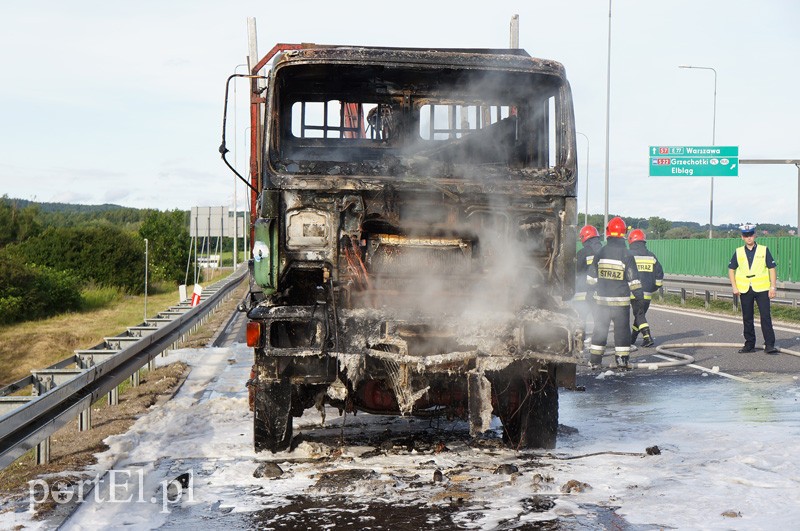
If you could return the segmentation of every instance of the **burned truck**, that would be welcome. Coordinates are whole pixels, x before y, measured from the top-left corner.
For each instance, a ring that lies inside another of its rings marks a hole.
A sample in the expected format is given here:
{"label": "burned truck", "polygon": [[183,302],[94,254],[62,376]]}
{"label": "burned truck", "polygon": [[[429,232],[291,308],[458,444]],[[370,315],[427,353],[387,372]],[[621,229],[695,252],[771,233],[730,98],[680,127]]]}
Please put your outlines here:
{"label": "burned truck", "polygon": [[252,230],[249,297],[241,309],[247,312],[247,342],[255,351],[250,385],[256,450],[282,451],[291,448],[293,417],[329,404],[343,412],[463,418],[474,436],[491,430],[513,448],[555,447],[558,422],[558,387],[573,387],[584,335],[572,309],[564,302],[573,296],[576,241],[576,169],[574,120],[570,88],[561,63],[533,58],[521,49],[417,49],[287,44],[277,45],[250,70]]}

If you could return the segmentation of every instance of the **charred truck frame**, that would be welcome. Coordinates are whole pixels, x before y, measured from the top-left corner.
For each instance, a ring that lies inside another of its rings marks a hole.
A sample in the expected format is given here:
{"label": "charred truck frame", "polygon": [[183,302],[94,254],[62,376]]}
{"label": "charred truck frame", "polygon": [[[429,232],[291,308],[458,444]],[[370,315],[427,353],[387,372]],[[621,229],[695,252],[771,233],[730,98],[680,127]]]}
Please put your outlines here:
{"label": "charred truck frame", "polygon": [[251,70],[251,176],[253,233],[250,266],[250,293],[246,303],[248,344],[255,348],[254,374],[249,383],[255,418],[255,450],[281,451],[291,447],[292,419],[311,407],[330,404],[344,411],[410,415],[441,415],[468,420],[473,436],[489,429],[493,414],[502,421],[504,441],[514,448],[554,447],[558,422],[558,387],[574,387],[577,356],[583,348],[583,333],[572,309],[563,302],[573,297],[576,242],[576,170],[574,121],[570,88],[561,63],[533,58],[521,49],[456,49],[430,50],[279,44]]}

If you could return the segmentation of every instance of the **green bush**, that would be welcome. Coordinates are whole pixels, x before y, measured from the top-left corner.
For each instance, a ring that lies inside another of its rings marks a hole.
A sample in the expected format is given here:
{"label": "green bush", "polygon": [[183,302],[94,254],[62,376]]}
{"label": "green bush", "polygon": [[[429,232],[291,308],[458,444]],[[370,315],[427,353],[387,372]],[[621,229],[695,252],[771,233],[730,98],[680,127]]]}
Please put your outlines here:
{"label": "green bush", "polygon": [[99,224],[90,226],[74,227],[48,228],[35,238],[31,238],[17,245],[9,246],[9,251],[21,258],[24,263],[42,265],[60,271],[67,271],[80,278],[86,283],[90,282],[100,286],[116,286],[136,295],[144,291],[144,246],[142,240],[132,233],[107,224]]}
{"label": "green bush", "polygon": [[9,295],[0,296],[0,324],[8,324],[20,320],[23,316],[24,301],[22,297],[14,296],[9,294]]}
{"label": "green bush", "polygon": [[18,258],[4,253],[0,257],[0,324],[44,318],[67,311],[79,309],[81,304],[80,281],[75,275],[67,271],[58,271],[51,268],[26,264]]}

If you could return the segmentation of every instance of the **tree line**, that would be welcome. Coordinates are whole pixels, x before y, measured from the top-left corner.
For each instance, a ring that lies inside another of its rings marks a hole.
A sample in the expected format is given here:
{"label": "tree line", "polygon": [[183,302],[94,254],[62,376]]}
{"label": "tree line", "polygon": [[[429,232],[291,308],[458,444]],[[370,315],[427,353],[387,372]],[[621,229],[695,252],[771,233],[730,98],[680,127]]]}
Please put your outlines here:
{"label": "tree line", "polygon": [[141,294],[144,290],[145,247],[144,238],[148,240],[148,276],[150,281],[182,283],[189,256],[188,212],[125,208],[108,205],[92,208],[71,205],[77,208],[42,208],[40,204],[10,199],[5,195],[0,200],[0,324],[43,318],[69,311],[79,310],[82,306],[82,293],[94,287],[115,288],[129,294]]}
{"label": "tree line", "polygon": [[[115,205],[78,205],[55,203],[38,203],[1,196],[0,201],[0,325],[27,319],[38,319],[81,308],[84,302],[82,294],[95,287],[111,287],[130,294],[141,294],[144,290],[144,239],[148,240],[148,269],[150,282],[183,283],[190,259],[189,211],[164,211],[128,208]],[[708,226],[693,222],[673,222],[660,217],[640,218],[622,216],[632,229],[639,228],[646,232],[648,239],[708,238]],[[786,225],[758,224],[760,234],[783,236],[794,234],[794,228]],[[738,225],[719,225],[714,227],[713,237],[739,237]],[[604,234],[604,215],[590,214],[587,222]],[[583,215],[579,215],[579,224],[583,226]]]}
{"label": "tree line", "polygon": [[[648,239],[704,239],[709,237],[708,224],[701,224],[696,222],[672,221],[659,217],[640,218],[634,217],[627,217],[622,214],[609,214],[609,219],[619,216],[626,221],[630,230],[639,228],[644,231]],[[789,225],[767,224],[757,223],[759,234],[779,237],[784,236],[791,236],[796,234],[796,228]],[[713,226],[712,234],[713,238],[740,238],[739,224],[722,224]],[[579,214],[578,219],[579,227],[587,224],[596,227],[601,235],[604,234],[604,214],[588,214],[588,223],[584,223],[584,214]]]}

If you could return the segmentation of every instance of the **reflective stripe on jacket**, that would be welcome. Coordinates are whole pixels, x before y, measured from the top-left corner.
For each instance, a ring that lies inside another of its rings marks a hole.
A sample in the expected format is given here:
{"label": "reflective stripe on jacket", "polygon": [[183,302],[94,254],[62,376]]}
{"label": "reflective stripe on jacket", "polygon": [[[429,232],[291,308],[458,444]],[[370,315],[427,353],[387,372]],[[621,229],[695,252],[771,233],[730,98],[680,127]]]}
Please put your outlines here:
{"label": "reflective stripe on jacket", "polygon": [[752,285],[753,292],[761,292],[769,290],[770,284],[769,271],[766,264],[766,255],[767,247],[763,245],[758,245],[755,250],[752,266],[750,265],[745,253],[745,246],[738,247],[736,253],[738,266],[735,272],[735,279],[737,287],[740,293],[746,293]]}
{"label": "reflective stripe on jacket", "polygon": [[653,252],[647,249],[644,241],[639,241],[630,245],[630,251],[633,255],[636,263],[640,278],[645,300],[652,299],[653,294],[662,286],[664,274],[663,268],[658,259]]}
{"label": "reflective stripe on jacket", "polygon": [[598,305],[607,306],[626,306],[630,304],[631,293],[636,299],[643,300],[642,288],[634,258],[625,246],[624,239],[618,238],[609,238],[605,246],[595,254],[594,260],[587,273],[587,281],[590,286],[596,286],[595,299]]}

